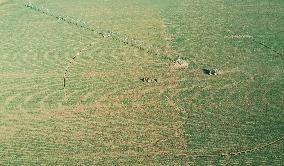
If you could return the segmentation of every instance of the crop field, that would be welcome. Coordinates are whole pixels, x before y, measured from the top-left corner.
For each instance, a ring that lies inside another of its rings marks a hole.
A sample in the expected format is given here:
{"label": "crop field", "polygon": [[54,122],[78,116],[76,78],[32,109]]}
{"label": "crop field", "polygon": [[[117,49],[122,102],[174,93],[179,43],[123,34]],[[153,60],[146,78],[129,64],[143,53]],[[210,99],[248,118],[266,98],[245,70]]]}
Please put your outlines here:
{"label": "crop field", "polygon": [[[283,165],[284,161],[284,9],[284,0],[111,0],[0,0],[0,165]],[[188,63],[187,68],[176,68],[171,65],[179,58]],[[218,74],[210,76],[205,71],[213,68],[218,70]]]}

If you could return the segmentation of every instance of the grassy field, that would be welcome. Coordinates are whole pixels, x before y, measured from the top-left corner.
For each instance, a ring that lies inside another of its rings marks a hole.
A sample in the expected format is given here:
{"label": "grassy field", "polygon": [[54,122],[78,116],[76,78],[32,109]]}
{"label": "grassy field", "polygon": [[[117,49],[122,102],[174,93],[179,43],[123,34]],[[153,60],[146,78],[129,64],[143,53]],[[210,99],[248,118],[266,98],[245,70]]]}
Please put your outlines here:
{"label": "grassy field", "polygon": [[[107,0],[59,0],[55,1],[37,0],[32,1],[32,5],[47,12],[48,14],[28,8],[23,0],[0,0],[0,165],[182,165],[282,165],[284,158],[283,152],[284,120],[284,30],[284,1],[276,0],[223,1],[219,0],[126,0],[121,1]],[[130,43],[126,44],[110,37],[103,37],[96,32],[108,32],[108,30],[141,45],[144,49],[139,49]],[[172,70],[168,65],[179,57],[189,62],[188,68],[183,70]],[[218,68],[220,74],[216,76],[208,76],[201,70],[205,68]],[[158,82],[144,83],[140,79],[144,77],[156,78]],[[69,19],[71,23],[58,19],[58,15]]]}

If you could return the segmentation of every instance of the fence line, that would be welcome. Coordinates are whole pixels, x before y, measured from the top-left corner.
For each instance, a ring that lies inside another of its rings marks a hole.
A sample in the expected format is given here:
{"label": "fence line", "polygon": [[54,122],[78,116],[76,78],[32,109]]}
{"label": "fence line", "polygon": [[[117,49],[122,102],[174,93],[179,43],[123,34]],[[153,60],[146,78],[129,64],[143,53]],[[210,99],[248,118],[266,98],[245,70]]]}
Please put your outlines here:
{"label": "fence line", "polygon": [[222,156],[234,156],[244,154],[250,153],[266,148],[283,140],[284,138],[284,136],[281,136],[283,137],[277,139],[273,141],[260,146],[257,146],[253,148],[241,151],[235,152],[231,152],[226,154],[222,154]]}
{"label": "fence line", "polygon": [[28,8],[41,13],[55,18],[59,21],[62,21],[67,23],[92,32],[99,36],[103,38],[108,38],[119,42],[125,44],[123,45],[128,45],[142,51],[144,51],[150,54],[157,55],[161,55],[162,53],[162,49],[156,46],[152,45],[147,45],[142,41],[137,39],[131,38],[124,34],[116,33],[118,32],[113,32],[109,30],[105,31],[101,31],[89,25],[84,21],[70,17],[71,16],[66,16],[55,13],[46,8],[35,5],[30,1],[27,1],[24,6]]}
{"label": "fence line", "polygon": [[83,53],[88,50],[89,47],[94,46],[94,43],[91,43],[89,44],[78,51],[72,58],[73,59],[68,59],[68,64],[65,70],[63,77],[63,86],[65,89],[67,79],[67,75],[69,71],[69,70],[74,64],[75,63],[75,59]]}
{"label": "fence line", "polygon": [[260,41],[255,40],[257,39],[252,39],[253,42],[254,40],[254,42],[259,44],[266,48],[271,50],[273,52],[282,57],[283,56],[282,53],[279,52],[270,46],[269,46],[264,43]]}
{"label": "fence line", "polygon": [[235,152],[224,153],[218,154],[211,154],[197,155],[199,154],[195,155],[190,155],[190,154],[186,156],[192,157],[201,158],[220,157],[231,157],[240,155],[245,154],[251,153],[257,151],[262,150],[260,149],[268,148],[268,147],[278,143],[284,139],[284,136],[281,137],[271,142],[267,143],[263,145],[257,146],[256,147],[244,150]]}
{"label": "fence line", "polygon": [[[141,41],[136,39],[130,38],[126,35],[110,31],[100,31],[97,29],[88,25],[86,22],[79,19],[73,18],[69,16],[59,15],[61,14],[54,13],[47,8],[38,6],[33,4],[30,0],[29,0],[23,5],[28,8],[46,15],[55,18],[59,21],[62,21],[67,23],[68,24],[73,25],[86,30],[90,31],[103,38],[108,38],[119,42],[125,44],[123,45],[128,45],[137,49],[141,51],[145,51],[150,54],[157,55],[161,55],[162,53],[162,49],[152,45],[146,45]],[[67,74],[69,70],[69,69],[73,64],[75,62],[75,58],[86,48],[83,48],[70,60],[65,71],[63,75],[63,87],[65,88],[67,80]]]}

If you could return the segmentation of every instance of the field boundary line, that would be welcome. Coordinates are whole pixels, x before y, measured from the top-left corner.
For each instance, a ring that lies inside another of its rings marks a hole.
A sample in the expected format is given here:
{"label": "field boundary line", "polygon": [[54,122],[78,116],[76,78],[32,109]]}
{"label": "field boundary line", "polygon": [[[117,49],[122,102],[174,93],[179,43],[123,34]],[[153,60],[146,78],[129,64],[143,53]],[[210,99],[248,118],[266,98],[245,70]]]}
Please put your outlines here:
{"label": "field boundary line", "polygon": [[157,55],[161,55],[163,54],[162,49],[152,44],[148,45],[147,45],[142,41],[138,39],[131,38],[124,34],[122,34],[110,31],[111,30],[103,31],[99,30],[87,24],[85,21],[81,21],[80,19],[76,19],[72,17],[68,16],[64,16],[56,13],[51,12],[49,9],[42,7],[37,6],[32,3],[33,2],[29,2],[24,4],[24,6],[28,8],[46,15],[55,18],[59,21],[68,22],[66,23],[71,24],[80,28],[90,31],[103,38],[109,38],[129,46],[138,49],[138,50],[147,52],[148,54]]}

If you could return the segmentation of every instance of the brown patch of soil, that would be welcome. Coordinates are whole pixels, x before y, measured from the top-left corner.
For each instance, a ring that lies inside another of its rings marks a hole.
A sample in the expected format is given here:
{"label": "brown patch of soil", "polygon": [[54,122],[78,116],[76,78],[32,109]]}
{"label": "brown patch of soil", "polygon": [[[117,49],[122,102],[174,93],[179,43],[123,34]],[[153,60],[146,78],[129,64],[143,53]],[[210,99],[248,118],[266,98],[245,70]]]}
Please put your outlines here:
{"label": "brown patch of soil", "polygon": [[186,69],[188,67],[189,63],[188,62],[184,62],[180,63],[175,61],[176,62],[174,62],[170,64],[170,68],[171,70],[175,70]]}

